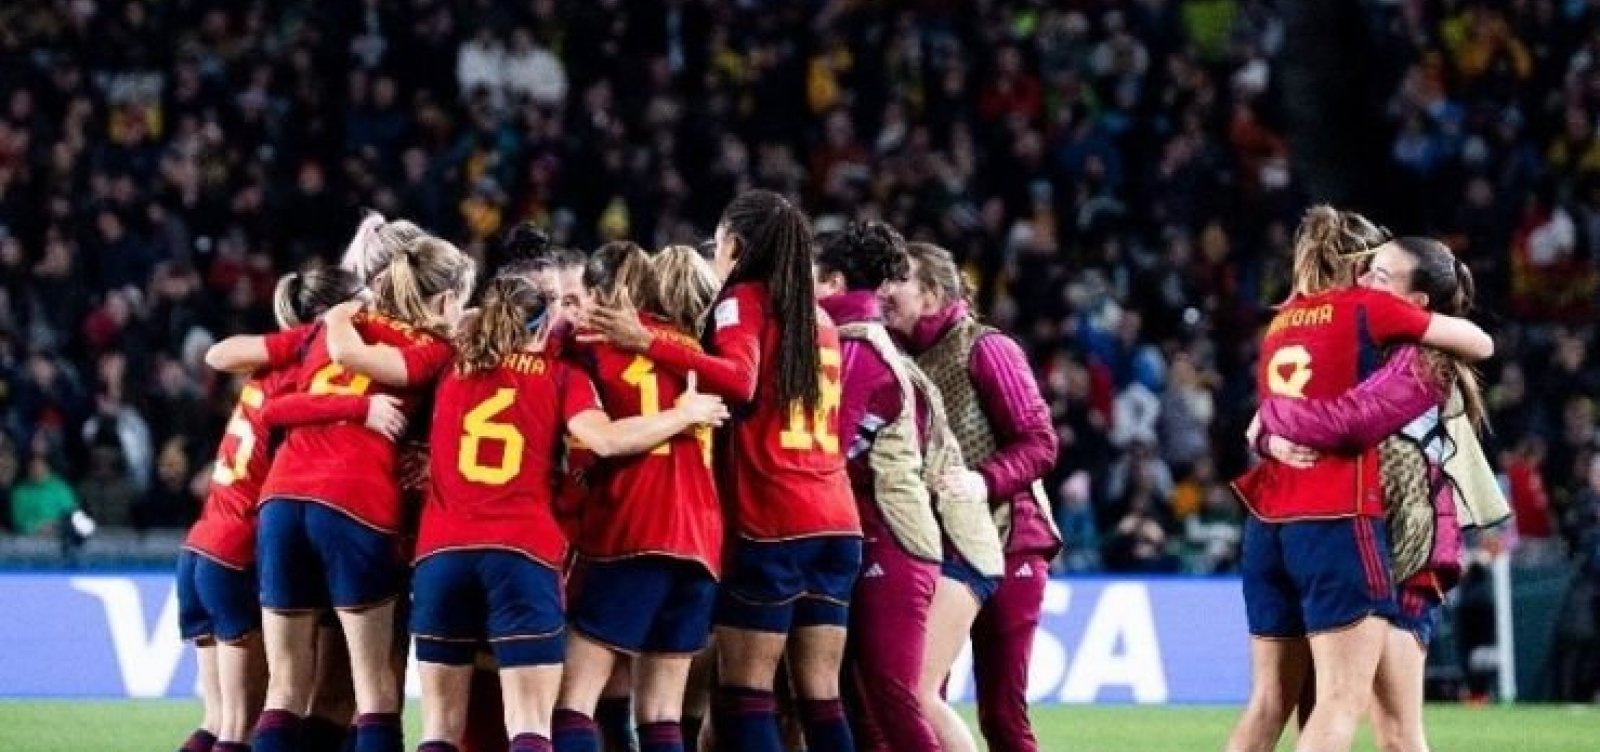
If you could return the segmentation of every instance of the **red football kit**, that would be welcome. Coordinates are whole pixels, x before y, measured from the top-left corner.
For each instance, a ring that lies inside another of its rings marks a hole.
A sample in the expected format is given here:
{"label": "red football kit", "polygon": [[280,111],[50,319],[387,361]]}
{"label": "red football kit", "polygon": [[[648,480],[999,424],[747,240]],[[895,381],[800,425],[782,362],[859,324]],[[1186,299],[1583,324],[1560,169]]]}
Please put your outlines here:
{"label": "red football kit", "polygon": [[[397,473],[397,444],[353,421],[300,427],[291,430],[274,459],[261,495],[262,500],[284,498],[320,503],[331,506],[370,527],[389,533],[397,532],[402,518]],[[377,313],[363,312],[354,317],[354,325],[364,342],[394,346],[401,352],[406,366],[407,387],[393,389],[331,362],[326,343],[326,332],[319,327],[296,372],[296,390],[305,394],[362,396],[384,393],[398,397],[408,418],[414,420],[427,388],[452,359],[454,351],[448,341]],[[277,335],[268,336],[269,349],[275,346],[272,341]]]}
{"label": "red football kit", "polygon": [[255,562],[256,508],[264,479],[271,465],[267,449],[270,431],[275,428],[348,420],[361,421],[368,407],[364,397],[317,397],[288,393],[294,388],[293,369],[285,368],[298,355],[300,346],[309,339],[312,327],[308,326],[287,331],[275,344],[274,360],[243,386],[218,448],[206,500],[199,518],[186,535],[184,547],[230,568],[247,569]]}
{"label": "red football kit", "polygon": [[[1354,387],[1378,367],[1382,348],[1399,342],[1418,342],[1425,332],[1432,316],[1426,311],[1386,292],[1357,287],[1292,298],[1275,316],[1263,340],[1258,375],[1258,396],[1263,399],[1269,396],[1320,399],[1335,397]],[[1235,487],[1243,501],[1257,517],[1272,522],[1384,515],[1377,452],[1371,448],[1357,456],[1323,455],[1311,468],[1297,469],[1271,460],[1263,461],[1235,482]]]}
{"label": "red football kit", "polygon": [[[712,432],[708,426],[680,434],[645,454],[604,460],[588,471],[588,481],[594,490],[582,512],[577,548],[586,558],[605,560],[641,555],[662,555],[694,561],[706,567],[715,578],[719,573],[724,530],[712,469]],[[685,378],[671,371],[659,370],[649,357],[623,351],[604,343],[580,344],[573,357],[592,374],[612,419],[653,415],[676,404],[685,388]],[[659,339],[671,339],[684,348],[701,349],[697,341],[665,322],[645,315],[640,320]]]}
{"label": "red football kit", "polygon": [[418,535],[417,560],[445,550],[493,548],[516,551],[558,571],[565,561],[566,541],[555,519],[551,503],[561,442],[569,420],[585,411],[603,409],[589,376],[563,360],[536,353],[517,353],[506,357],[496,369],[467,376],[451,371],[438,383],[430,437],[432,452],[429,487]]}
{"label": "red football kit", "polygon": [[800,406],[777,403],[777,360],[779,331],[765,283],[740,283],[725,292],[714,308],[710,324],[711,353],[705,354],[671,337],[655,337],[646,355],[658,365],[679,374],[697,372],[701,388],[744,405],[736,413],[720,452],[719,479],[722,498],[731,501],[739,534],[751,540],[768,541],[828,535],[859,535],[861,530],[840,441],[839,420],[841,361],[838,332],[825,313],[817,309],[821,399],[810,415]]}

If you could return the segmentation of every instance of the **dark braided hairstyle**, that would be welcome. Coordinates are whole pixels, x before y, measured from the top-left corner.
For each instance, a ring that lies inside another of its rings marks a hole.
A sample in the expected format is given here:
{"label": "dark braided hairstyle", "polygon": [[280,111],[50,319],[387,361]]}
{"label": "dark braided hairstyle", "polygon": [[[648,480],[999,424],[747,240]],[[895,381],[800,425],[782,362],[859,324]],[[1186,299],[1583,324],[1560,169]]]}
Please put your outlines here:
{"label": "dark braided hairstyle", "polygon": [[801,404],[807,412],[815,410],[820,400],[820,358],[817,343],[817,321],[812,272],[812,230],[806,217],[791,201],[772,191],[756,189],[739,194],[725,209],[720,223],[739,246],[738,257],[724,284],[724,293],[739,283],[751,282],[764,284],[770,297],[773,316],[779,329],[777,364],[778,404]]}
{"label": "dark braided hairstyle", "polygon": [[904,280],[909,274],[910,269],[905,242],[899,233],[886,223],[873,220],[864,222],[851,222],[843,230],[818,236],[815,263],[824,275],[838,273],[842,275],[848,290],[877,290],[886,282]]}

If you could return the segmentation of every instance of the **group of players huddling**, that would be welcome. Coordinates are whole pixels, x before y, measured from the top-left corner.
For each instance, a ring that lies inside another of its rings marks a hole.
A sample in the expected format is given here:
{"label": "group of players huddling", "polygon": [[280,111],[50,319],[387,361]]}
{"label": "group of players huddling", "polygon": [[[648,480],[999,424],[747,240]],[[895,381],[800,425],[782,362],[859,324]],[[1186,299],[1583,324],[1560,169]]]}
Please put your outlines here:
{"label": "group of players huddling", "polygon": [[412,640],[422,686],[423,750],[786,750],[802,741],[808,750],[977,750],[971,731],[943,699],[944,683],[970,633],[982,731],[992,749],[1037,750],[1026,712],[1027,669],[1049,565],[1060,546],[1039,481],[1054,464],[1058,439],[1020,346],[973,317],[961,274],[949,253],[868,221],[816,238],[804,214],[784,196],[756,189],[737,196],[721,215],[711,261],[680,245],[651,254],[629,242],[610,242],[588,256],[548,246],[526,226],[506,238],[507,259],[481,280],[468,255],[410,223],[369,216],[358,228],[340,266],[285,276],[275,300],[280,332],[226,339],[206,354],[209,366],[248,377],[218,452],[209,498],[186,543],[178,569],[181,630],[200,647],[206,716],[184,750],[401,750],[402,678]]}
{"label": "group of players huddling", "polygon": [[[739,195],[722,214],[710,262],[683,245],[651,253],[630,242],[610,242],[589,255],[554,248],[526,226],[506,238],[507,259],[481,281],[466,254],[408,222],[367,217],[338,267],[285,276],[275,299],[281,332],[226,339],[207,353],[211,367],[248,376],[217,457],[210,495],[178,564],[182,633],[200,646],[206,715],[184,750],[401,750],[401,682],[412,639],[422,685],[422,750],[789,750],[977,750],[971,731],[944,700],[944,682],[970,634],[982,732],[992,750],[1037,750],[1027,715],[1027,669],[1050,561],[1061,547],[1039,481],[1054,464],[1058,439],[1021,348],[975,318],[951,254],[869,221],[816,237],[803,213],[785,197],[760,189]],[[1301,752],[1348,751],[1357,722],[1369,712],[1382,750],[1423,752],[1422,668],[1439,603],[1459,575],[1460,528],[1498,522],[1505,508],[1478,444],[1482,402],[1467,362],[1492,355],[1493,341],[1471,321],[1472,276],[1444,245],[1422,237],[1393,238],[1358,215],[1323,206],[1308,211],[1295,239],[1294,291],[1264,335],[1252,446],[1264,459],[1234,485],[1249,510],[1242,561],[1254,670],[1251,700],[1227,745],[1231,752],[1271,751],[1298,708]]]}

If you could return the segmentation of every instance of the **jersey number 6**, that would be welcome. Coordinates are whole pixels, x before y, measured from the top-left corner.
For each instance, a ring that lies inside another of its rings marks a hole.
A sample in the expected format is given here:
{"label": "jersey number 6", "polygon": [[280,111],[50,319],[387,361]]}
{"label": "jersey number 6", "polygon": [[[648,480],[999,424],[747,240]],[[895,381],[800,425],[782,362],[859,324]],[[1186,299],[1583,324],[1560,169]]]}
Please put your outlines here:
{"label": "jersey number 6", "polygon": [[[522,466],[525,439],[513,424],[492,422],[494,418],[512,405],[517,394],[514,388],[501,388],[491,397],[480,403],[464,416],[463,431],[458,457],[458,470],[467,480],[488,485],[504,485],[517,476]],[[485,440],[502,442],[503,446],[499,461],[495,464],[484,464],[479,455]]]}

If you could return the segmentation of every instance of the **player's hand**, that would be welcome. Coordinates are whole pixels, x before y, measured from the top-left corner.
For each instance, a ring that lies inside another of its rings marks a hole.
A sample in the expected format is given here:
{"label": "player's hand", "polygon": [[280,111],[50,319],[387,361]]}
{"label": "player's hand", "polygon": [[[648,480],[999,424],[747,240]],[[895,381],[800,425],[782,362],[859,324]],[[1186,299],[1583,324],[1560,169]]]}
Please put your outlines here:
{"label": "player's hand", "polygon": [[1316,450],[1296,444],[1289,440],[1277,435],[1269,435],[1265,443],[1268,456],[1288,466],[1303,469],[1311,467],[1319,459],[1320,455]]}
{"label": "player's hand", "polygon": [[676,402],[675,408],[685,413],[692,422],[698,425],[707,425],[720,427],[730,417],[730,413],[724,401],[719,396],[700,393],[697,388],[697,375],[691,371],[688,375],[685,389]]}
{"label": "player's hand", "polygon": [[978,472],[962,468],[949,470],[937,481],[935,490],[943,494],[963,501],[986,502],[989,496],[987,484],[983,476]]}
{"label": "player's hand", "polygon": [[420,490],[428,483],[430,470],[429,465],[430,458],[426,446],[414,444],[401,445],[398,455],[398,475],[401,489],[409,491]]}
{"label": "player's hand", "polygon": [[647,351],[654,336],[639,320],[637,312],[624,292],[615,305],[605,307],[597,306],[590,310],[586,316],[588,327],[597,332],[613,345],[627,351],[641,353]]}
{"label": "player's hand", "polygon": [[349,321],[364,308],[364,303],[356,298],[339,304],[329,309],[324,315],[326,321]]}
{"label": "player's hand", "polygon": [[407,423],[406,417],[400,409],[401,402],[394,396],[387,394],[376,394],[369,397],[367,414],[364,426],[393,442],[405,431]]}

